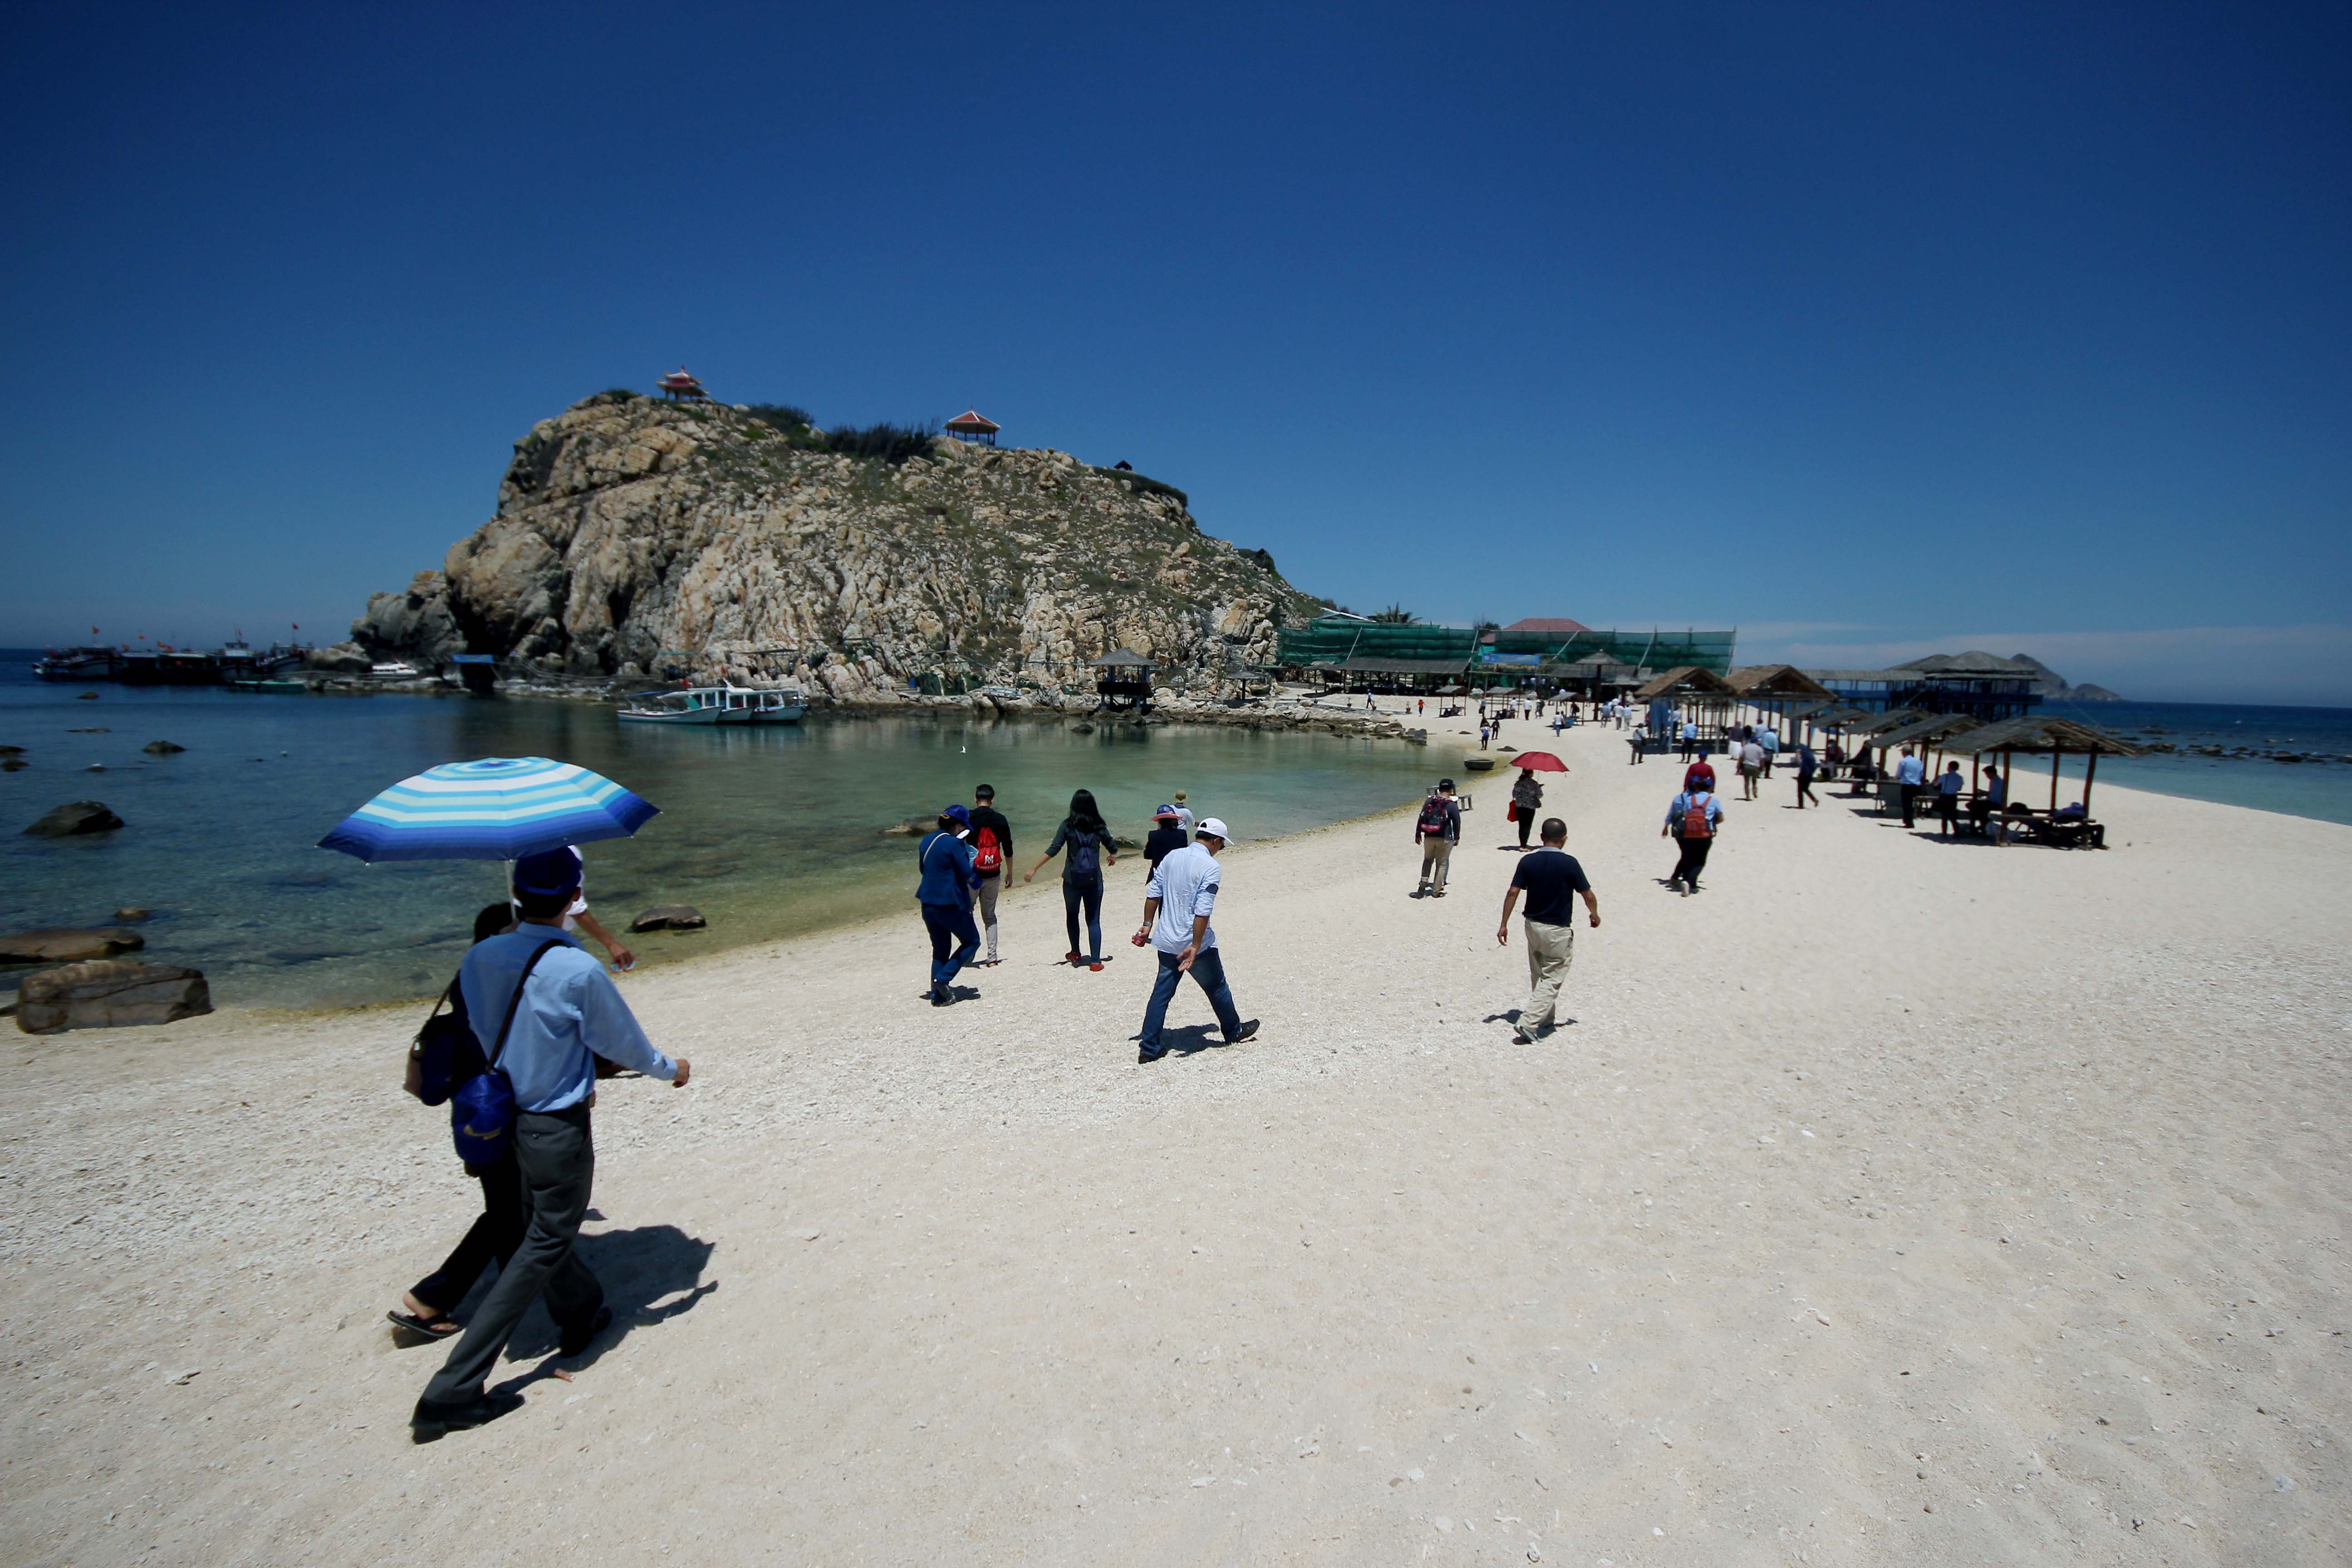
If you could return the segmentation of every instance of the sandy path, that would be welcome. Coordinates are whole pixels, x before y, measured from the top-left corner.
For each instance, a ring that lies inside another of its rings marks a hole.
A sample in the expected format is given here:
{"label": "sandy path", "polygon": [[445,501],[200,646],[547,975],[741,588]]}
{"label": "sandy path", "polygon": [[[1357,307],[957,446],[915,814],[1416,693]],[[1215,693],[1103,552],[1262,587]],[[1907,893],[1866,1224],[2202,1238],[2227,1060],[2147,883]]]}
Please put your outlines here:
{"label": "sandy path", "polygon": [[[1550,791],[1603,898],[1604,928],[1580,934],[1570,1026],[1533,1047],[1509,1041],[1525,959],[1492,941],[1507,868],[1500,785],[1482,781],[1451,899],[1413,901],[1409,818],[1389,817],[1234,852],[1221,929],[1253,1044],[1133,1064],[1147,963],[1127,945],[1103,975],[1062,970],[1058,896],[1044,886],[1007,901],[1010,962],[945,1015],[921,1005],[922,937],[911,917],[628,978],[656,1037],[697,1058],[695,1088],[608,1087],[592,1255],[629,1325],[567,1384],[546,1376],[544,1321],[516,1343],[530,1406],[488,1430],[412,1448],[404,1419],[438,1352],[393,1348],[380,1313],[454,1239],[471,1202],[438,1121],[395,1089],[411,1009],[302,1018],[225,1016],[162,1030],[20,1040],[6,1088],[0,1247],[7,1343],[0,1556],[9,1563],[733,1560],[829,1563],[2311,1563],[2347,1561],[2345,1231],[2350,828],[2102,788],[2120,847],[2105,856],[1937,846],[1852,812],[1738,804],[1700,899],[1669,897],[1655,823],[1678,772],[1585,729],[1559,747],[1579,770]],[[1134,861],[1114,872],[1114,931],[1139,904]]]}

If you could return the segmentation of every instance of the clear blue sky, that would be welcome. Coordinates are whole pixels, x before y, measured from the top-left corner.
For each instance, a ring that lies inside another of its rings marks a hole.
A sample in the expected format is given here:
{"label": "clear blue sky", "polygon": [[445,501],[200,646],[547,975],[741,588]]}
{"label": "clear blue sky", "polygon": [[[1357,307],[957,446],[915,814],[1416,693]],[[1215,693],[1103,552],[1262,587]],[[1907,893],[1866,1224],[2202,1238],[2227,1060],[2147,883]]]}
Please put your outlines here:
{"label": "clear blue sky", "polygon": [[1136,466],[1187,489],[1208,531],[1271,552],[1296,584],[1367,609],[1396,599],[1430,618],[1569,614],[1594,624],[1740,626],[1744,653],[1842,664],[1986,641],[2152,699],[2242,692],[2352,704],[2352,23],[2343,6],[1765,6],[1188,8],[1181,20],[1113,22],[1107,7],[609,7],[19,6],[0,71],[12,180],[0,282],[8,375],[0,389],[0,641],[331,631],[489,516],[509,443],[576,397],[688,364],[725,400],[801,402],[828,424],[988,412],[1014,441]]}

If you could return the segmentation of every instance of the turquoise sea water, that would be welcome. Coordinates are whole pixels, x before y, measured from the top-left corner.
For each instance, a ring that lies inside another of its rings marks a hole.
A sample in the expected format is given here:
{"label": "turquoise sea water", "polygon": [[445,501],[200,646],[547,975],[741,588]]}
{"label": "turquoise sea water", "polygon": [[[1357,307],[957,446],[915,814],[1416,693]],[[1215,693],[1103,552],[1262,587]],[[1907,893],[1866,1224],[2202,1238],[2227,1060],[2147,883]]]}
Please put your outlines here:
{"label": "turquoise sea water", "polygon": [[[2129,740],[2166,742],[2183,749],[2173,752],[2101,760],[2097,782],[2352,825],[2352,710],[2280,706],[2130,702],[2052,703],[2044,710],[2096,726]],[[2295,753],[2307,760],[2284,763],[2261,756],[2211,757],[2189,752],[2195,744]],[[2084,759],[2066,760],[2061,796],[2078,798]],[[2032,766],[2046,779],[2049,765],[2044,760]],[[2028,770],[2028,759],[2018,758],[2021,774]]]}
{"label": "turquoise sea water", "polygon": [[[205,970],[217,1005],[343,1005],[396,999],[436,990],[455,965],[477,910],[500,894],[500,867],[483,861],[371,865],[312,847],[337,821],[383,786],[440,762],[498,755],[553,755],[616,777],[664,809],[635,838],[588,846],[591,903],[614,931],[648,904],[688,901],[710,918],[709,932],[630,938],[644,963],[911,908],[913,840],[877,830],[993,784],[1015,830],[1019,870],[1041,852],[1074,787],[1091,787],[1117,832],[1141,838],[1152,806],[1184,787],[1196,812],[1226,817],[1241,841],[1299,831],[1411,802],[1433,782],[1437,753],[1412,744],[1199,726],[1105,724],[1084,735],[1057,723],[898,718],[814,718],[800,727],[683,729],[620,725],[605,705],[544,700],[381,695],[335,698],[37,683],[19,658],[0,656],[0,742],[25,747],[26,769],[0,773],[0,930],[106,924],[118,905],[150,907],[147,956]],[[122,831],[84,838],[40,839],[18,832],[55,804],[102,800],[127,821]],[[158,738],[189,749],[163,758],[141,751]]]}

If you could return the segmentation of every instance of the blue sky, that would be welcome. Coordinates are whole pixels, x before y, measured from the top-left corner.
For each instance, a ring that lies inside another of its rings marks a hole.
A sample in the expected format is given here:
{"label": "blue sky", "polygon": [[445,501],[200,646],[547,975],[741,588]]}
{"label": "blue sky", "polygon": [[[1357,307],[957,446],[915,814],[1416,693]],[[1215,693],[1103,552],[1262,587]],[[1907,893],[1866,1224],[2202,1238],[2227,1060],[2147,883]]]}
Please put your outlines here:
{"label": "blue sky", "polygon": [[1843,664],[1964,645],[2027,652],[2136,696],[2352,702],[2352,23],[2341,7],[1736,6],[1205,8],[1136,22],[1100,7],[18,7],[0,69],[0,109],[16,171],[0,268],[0,535],[10,566],[0,641],[332,631],[489,516],[509,443],[573,399],[688,363],[728,401],[796,401],[830,424],[988,412],[1015,441],[1135,466],[1185,488],[1208,531],[1272,551],[1294,583],[1366,609],[1398,600],[1430,618],[1569,614],[1593,624],[1739,626],[1743,654]]}

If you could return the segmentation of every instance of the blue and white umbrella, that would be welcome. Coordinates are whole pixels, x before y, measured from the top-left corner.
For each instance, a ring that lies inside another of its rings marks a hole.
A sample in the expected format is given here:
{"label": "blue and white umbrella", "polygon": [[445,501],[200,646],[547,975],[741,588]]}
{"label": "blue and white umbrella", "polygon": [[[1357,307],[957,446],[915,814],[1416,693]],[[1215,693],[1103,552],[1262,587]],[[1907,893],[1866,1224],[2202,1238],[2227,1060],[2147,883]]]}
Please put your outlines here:
{"label": "blue and white umbrella", "polygon": [[366,861],[451,858],[514,859],[541,851],[584,842],[630,836],[658,810],[627,789],[589,770],[542,757],[495,758],[438,765],[386,789],[355,812],[320,842],[320,847],[346,852]]}

